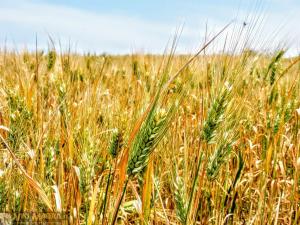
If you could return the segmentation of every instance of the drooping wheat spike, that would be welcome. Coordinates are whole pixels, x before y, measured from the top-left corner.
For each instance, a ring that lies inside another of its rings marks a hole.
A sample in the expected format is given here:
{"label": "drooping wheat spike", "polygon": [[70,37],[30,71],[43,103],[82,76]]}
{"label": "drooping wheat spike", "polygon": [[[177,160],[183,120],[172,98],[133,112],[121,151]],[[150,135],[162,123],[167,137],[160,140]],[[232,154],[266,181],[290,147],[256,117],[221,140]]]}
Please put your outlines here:
{"label": "drooping wheat spike", "polygon": [[207,119],[204,123],[204,125],[202,133],[202,137],[208,144],[214,138],[216,129],[222,120],[223,119],[223,115],[225,111],[228,101],[227,101],[229,94],[231,90],[231,87],[228,87],[215,99],[209,110]]}
{"label": "drooping wheat spike", "polygon": [[118,129],[114,129],[111,140],[109,150],[109,154],[114,158],[116,158],[118,154],[122,148],[123,144],[123,138],[122,131],[121,133]]}
{"label": "drooping wheat spike", "polygon": [[215,151],[209,159],[206,172],[207,172],[207,176],[210,181],[215,180],[218,175],[219,172],[222,165],[225,161],[228,155],[231,153],[233,142],[224,142],[222,141],[219,146],[218,145]]}
{"label": "drooping wheat spike", "polygon": [[149,117],[145,122],[141,128],[141,130],[138,134],[133,143],[127,166],[127,174],[129,177],[135,175],[143,170],[147,166],[150,154],[152,153],[155,147],[161,139],[166,131],[168,123],[168,114],[164,110],[160,110],[156,113],[155,109],[149,116]]}

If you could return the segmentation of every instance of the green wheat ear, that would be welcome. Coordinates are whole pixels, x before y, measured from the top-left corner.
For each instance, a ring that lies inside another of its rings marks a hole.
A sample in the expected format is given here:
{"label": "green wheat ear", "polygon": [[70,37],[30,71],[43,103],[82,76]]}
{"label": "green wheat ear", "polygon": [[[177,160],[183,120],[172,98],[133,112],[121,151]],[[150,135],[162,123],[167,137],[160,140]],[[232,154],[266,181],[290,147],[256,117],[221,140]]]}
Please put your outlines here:
{"label": "green wheat ear", "polygon": [[185,192],[184,183],[181,177],[177,175],[176,180],[174,183],[175,190],[174,194],[176,210],[176,214],[178,219],[181,223],[182,224],[186,224],[187,214],[187,204],[186,199],[184,195]]}
{"label": "green wheat ear", "polygon": [[123,134],[118,129],[114,129],[113,132],[111,140],[109,150],[109,154],[113,157],[111,158],[116,158],[120,151],[123,145]]}
{"label": "green wheat ear", "polygon": [[135,175],[139,173],[147,166],[150,154],[151,154],[156,146],[163,136],[167,128],[168,122],[168,114],[163,110],[154,110],[149,116],[143,125],[142,124],[141,130],[136,137],[133,143],[127,167],[127,174],[129,177]]}
{"label": "green wheat ear", "polygon": [[47,70],[49,71],[53,69],[56,61],[56,54],[55,50],[52,50],[48,52],[48,57],[47,55],[48,60],[47,65]]}
{"label": "green wheat ear", "polygon": [[228,155],[231,153],[232,149],[233,142],[225,143],[227,142],[222,142],[216,148],[214,152],[210,158],[209,159],[206,172],[207,172],[207,176],[210,181],[215,180],[217,177],[221,167],[225,162]]}
{"label": "green wheat ear", "polygon": [[286,52],[283,50],[278,51],[277,53],[272,59],[268,67],[266,72],[265,77],[267,77],[270,72],[270,78],[269,76],[270,84],[271,85],[273,85],[275,81],[275,77],[278,70],[280,64],[280,60],[282,59],[285,53]]}
{"label": "green wheat ear", "polygon": [[202,137],[207,143],[211,142],[215,135],[215,133],[219,125],[222,121],[223,119],[223,115],[226,109],[226,107],[228,103],[228,97],[230,93],[232,87],[228,86],[221,93],[213,102],[209,110],[207,119],[204,123],[204,125],[202,133]]}

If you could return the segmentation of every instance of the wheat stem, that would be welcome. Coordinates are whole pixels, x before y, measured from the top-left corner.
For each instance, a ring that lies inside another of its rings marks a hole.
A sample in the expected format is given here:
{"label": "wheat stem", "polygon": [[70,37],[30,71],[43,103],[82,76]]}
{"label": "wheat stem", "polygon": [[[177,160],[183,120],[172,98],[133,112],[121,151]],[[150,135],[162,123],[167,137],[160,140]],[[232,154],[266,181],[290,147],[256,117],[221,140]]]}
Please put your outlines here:
{"label": "wheat stem", "polygon": [[127,187],[129,181],[129,177],[126,177],[126,180],[125,180],[121,195],[120,196],[117,202],[116,207],[114,212],[112,221],[111,225],[114,225],[117,219],[119,209],[123,199],[124,198]]}

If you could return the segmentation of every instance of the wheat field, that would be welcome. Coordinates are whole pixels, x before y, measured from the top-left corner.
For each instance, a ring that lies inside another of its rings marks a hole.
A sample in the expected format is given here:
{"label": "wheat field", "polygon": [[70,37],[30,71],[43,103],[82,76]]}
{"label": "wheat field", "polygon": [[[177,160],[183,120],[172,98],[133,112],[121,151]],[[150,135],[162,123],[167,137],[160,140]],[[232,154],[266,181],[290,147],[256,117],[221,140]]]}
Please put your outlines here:
{"label": "wheat field", "polygon": [[0,54],[0,133],[1,137],[0,166],[0,211],[24,212],[28,211],[49,212],[67,212],[69,224],[275,224],[300,224],[300,57],[285,57],[285,49],[264,54],[246,49],[238,54],[182,55],[173,54],[174,47],[163,55],[134,54],[121,56],[88,54],[63,53],[51,47],[49,51],[21,52],[2,50]]}

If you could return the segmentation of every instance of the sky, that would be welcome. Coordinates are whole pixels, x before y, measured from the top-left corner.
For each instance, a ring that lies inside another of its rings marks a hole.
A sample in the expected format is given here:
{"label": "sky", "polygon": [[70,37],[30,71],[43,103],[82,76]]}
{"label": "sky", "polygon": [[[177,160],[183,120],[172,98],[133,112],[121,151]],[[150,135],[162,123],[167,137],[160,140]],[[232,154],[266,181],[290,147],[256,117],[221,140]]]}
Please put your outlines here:
{"label": "sky", "polygon": [[97,53],[126,54],[141,52],[148,53],[163,53],[167,45],[178,30],[180,34],[177,49],[179,53],[192,53],[227,24],[233,22],[230,26],[218,40],[211,46],[211,51],[220,51],[225,41],[229,49],[237,38],[247,40],[247,47],[260,49],[274,49],[280,47],[286,47],[294,54],[300,54],[300,31],[298,27],[300,20],[300,0],[294,0],[178,0],[88,0],[4,0],[0,0],[0,48],[7,48],[20,51],[24,49],[34,50],[37,42],[38,48],[47,50],[51,42],[50,39],[54,41],[55,47],[65,50],[70,47],[71,51],[84,53],[88,52]]}

